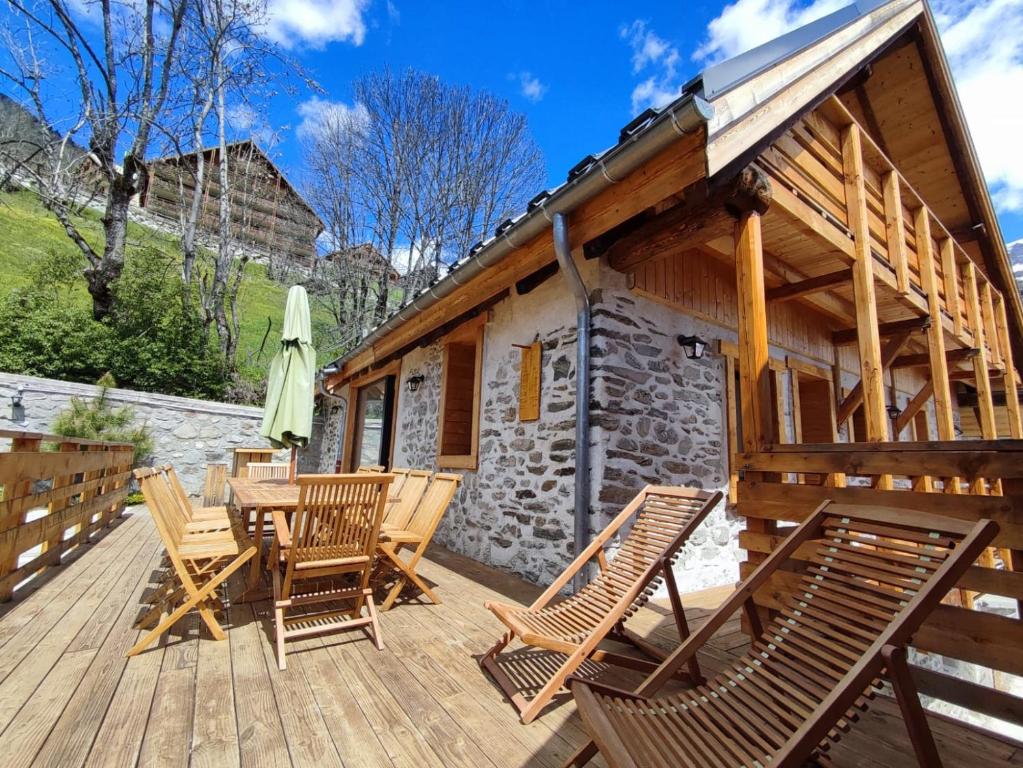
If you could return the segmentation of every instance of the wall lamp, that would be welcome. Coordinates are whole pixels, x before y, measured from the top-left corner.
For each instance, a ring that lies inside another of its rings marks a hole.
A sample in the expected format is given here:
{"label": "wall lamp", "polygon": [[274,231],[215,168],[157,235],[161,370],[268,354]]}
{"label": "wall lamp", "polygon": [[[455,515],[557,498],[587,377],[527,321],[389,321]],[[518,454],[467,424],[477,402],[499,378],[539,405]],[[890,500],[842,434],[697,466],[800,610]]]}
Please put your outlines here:
{"label": "wall lamp", "polygon": [[425,376],[418,372],[414,372],[406,381],[409,393],[413,393],[416,392],[425,380]]}
{"label": "wall lamp", "polygon": [[683,348],[686,358],[693,360],[702,358],[707,345],[706,342],[697,336],[678,335],[677,340],[678,344]]}
{"label": "wall lamp", "polygon": [[890,420],[895,421],[901,414],[901,410],[896,404],[891,404],[886,407],[886,412]]}
{"label": "wall lamp", "polygon": [[25,417],[25,409],[23,403],[23,399],[24,389],[23,385],[18,385],[15,393],[11,397],[11,421],[22,421]]}

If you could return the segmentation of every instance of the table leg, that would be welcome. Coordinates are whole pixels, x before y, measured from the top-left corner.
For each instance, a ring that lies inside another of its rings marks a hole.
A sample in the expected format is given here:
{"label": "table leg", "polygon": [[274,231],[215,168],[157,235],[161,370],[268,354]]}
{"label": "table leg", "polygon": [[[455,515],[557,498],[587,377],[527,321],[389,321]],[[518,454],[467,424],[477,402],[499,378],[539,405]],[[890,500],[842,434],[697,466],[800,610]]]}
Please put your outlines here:
{"label": "table leg", "polygon": [[256,553],[251,562],[250,571],[245,591],[240,601],[245,602],[260,598],[260,570],[262,566],[263,534],[264,521],[265,515],[263,509],[249,510],[249,514],[255,514],[254,542],[256,549]]}

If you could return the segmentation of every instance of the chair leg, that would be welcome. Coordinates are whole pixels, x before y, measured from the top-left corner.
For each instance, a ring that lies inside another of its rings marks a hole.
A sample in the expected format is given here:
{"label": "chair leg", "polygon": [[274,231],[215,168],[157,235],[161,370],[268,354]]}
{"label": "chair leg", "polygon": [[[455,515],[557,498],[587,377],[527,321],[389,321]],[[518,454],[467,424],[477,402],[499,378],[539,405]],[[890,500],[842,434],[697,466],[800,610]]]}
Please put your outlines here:
{"label": "chair leg", "polygon": [[908,666],[905,647],[886,645],[882,650],[888,677],[891,682],[919,765],[923,768],[941,768],[942,764],[929,726]]}
{"label": "chair leg", "polygon": [[381,632],[374,600],[372,593],[372,589],[366,589],[364,593],[366,605],[369,617],[372,620],[370,624],[372,637],[376,646],[377,650],[383,650],[383,645]]}
{"label": "chair leg", "polygon": [[[672,567],[671,559],[665,559],[662,563],[662,568],[669,597],[676,623],[679,636],[680,644],[688,639],[690,632]],[[695,684],[700,685],[706,681],[700,670],[697,654],[693,654],[688,663],[690,680]]]}
{"label": "chair leg", "polygon": [[280,604],[282,599],[281,588],[281,578],[279,567],[272,570],[274,608],[275,646],[279,670],[283,671],[286,669],[286,665],[284,609]]}

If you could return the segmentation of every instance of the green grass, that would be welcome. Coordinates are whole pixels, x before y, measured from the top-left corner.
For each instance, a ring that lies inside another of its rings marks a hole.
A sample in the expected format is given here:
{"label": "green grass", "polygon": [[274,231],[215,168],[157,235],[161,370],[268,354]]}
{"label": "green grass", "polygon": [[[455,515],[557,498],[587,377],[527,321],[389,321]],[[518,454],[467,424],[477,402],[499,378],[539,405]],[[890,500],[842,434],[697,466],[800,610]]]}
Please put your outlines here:
{"label": "green grass", "polygon": [[[78,251],[56,220],[31,192],[0,193],[0,301],[16,288],[27,285],[32,264],[52,252],[74,254]],[[239,293],[240,336],[237,359],[242,375],[254,383],[264,378],[279,339],[288,287],[268,279],[265,265],[250,262],[246,266],[245,278]],[[132,250],[143,247],[155,247],[177,263],[181,258],[177,238],[135,223],[129,223],[127,258],[131,258]],[[87,241],[100,251],[103,238],[100,213],[88,210],[80,221],[80,228]],[[314,344],[332,325],[329,315],[312,303]],[[72,294],[72,299],[88,307],[90,300],[83,279]],[[267,330],[268,317],[272,326],[261,356],[259,350]]]}

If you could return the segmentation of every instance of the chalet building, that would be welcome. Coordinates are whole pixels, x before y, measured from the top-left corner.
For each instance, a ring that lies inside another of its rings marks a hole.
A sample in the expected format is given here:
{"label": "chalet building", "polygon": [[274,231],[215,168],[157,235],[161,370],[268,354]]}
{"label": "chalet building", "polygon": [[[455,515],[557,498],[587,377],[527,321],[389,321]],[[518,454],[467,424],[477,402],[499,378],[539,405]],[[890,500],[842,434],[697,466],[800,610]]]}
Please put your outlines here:
{"label": "chalet building", "polygon": [[[784,525],[800,520],[827,498],[927,509],[960,517],[995,516],[1003,522],[999,550],[982,563],[988,593],[1023,598],[1009,571],[1023,544],[1023,529],[996,497],[1018,485],[996,475],[995,465],[1019,478],[998,452],[1022,436],[1015,361],[1023,360],[1023,310],[997,220],[930,11],[921,0],[861,1],[698,75],[669,106],[645,112],[623,128],[616,146],[583,159],[559,187],[539,194],[515,217],[325,372],[326,387],[345,402],[339,444],[342,469],[367,463],[459,471],[464,481],[436,539],[475,559],[549,584],[583,543],[646,484],[693,484],[728,494],[676,565],[682,592],[733,582],[771,552]],[[1020,621],[997,626],[951,607],[916,645],[931,650],[1022,674]]]}
{"label": "chalet building", "polygon": [[[232,231],[240,241],[259,251],[284,256],[311,267],[316,257],[316,239],[324,228],[322,221],[274,163],[252,140],[228,144],[228,172],[232,187],[231,209]],[[197,162],[198,152],[179,156],[170,156],[150,161],[148,168],[148,176],[139,201],[142,208],[177,223],[185,206],[189,206],[195,192],[193,172]],[[218,173],[218,148],[203,149],[207,181],[203,189],[199,224],[200,232],[213,236],[218,232],[220,187]]]}

